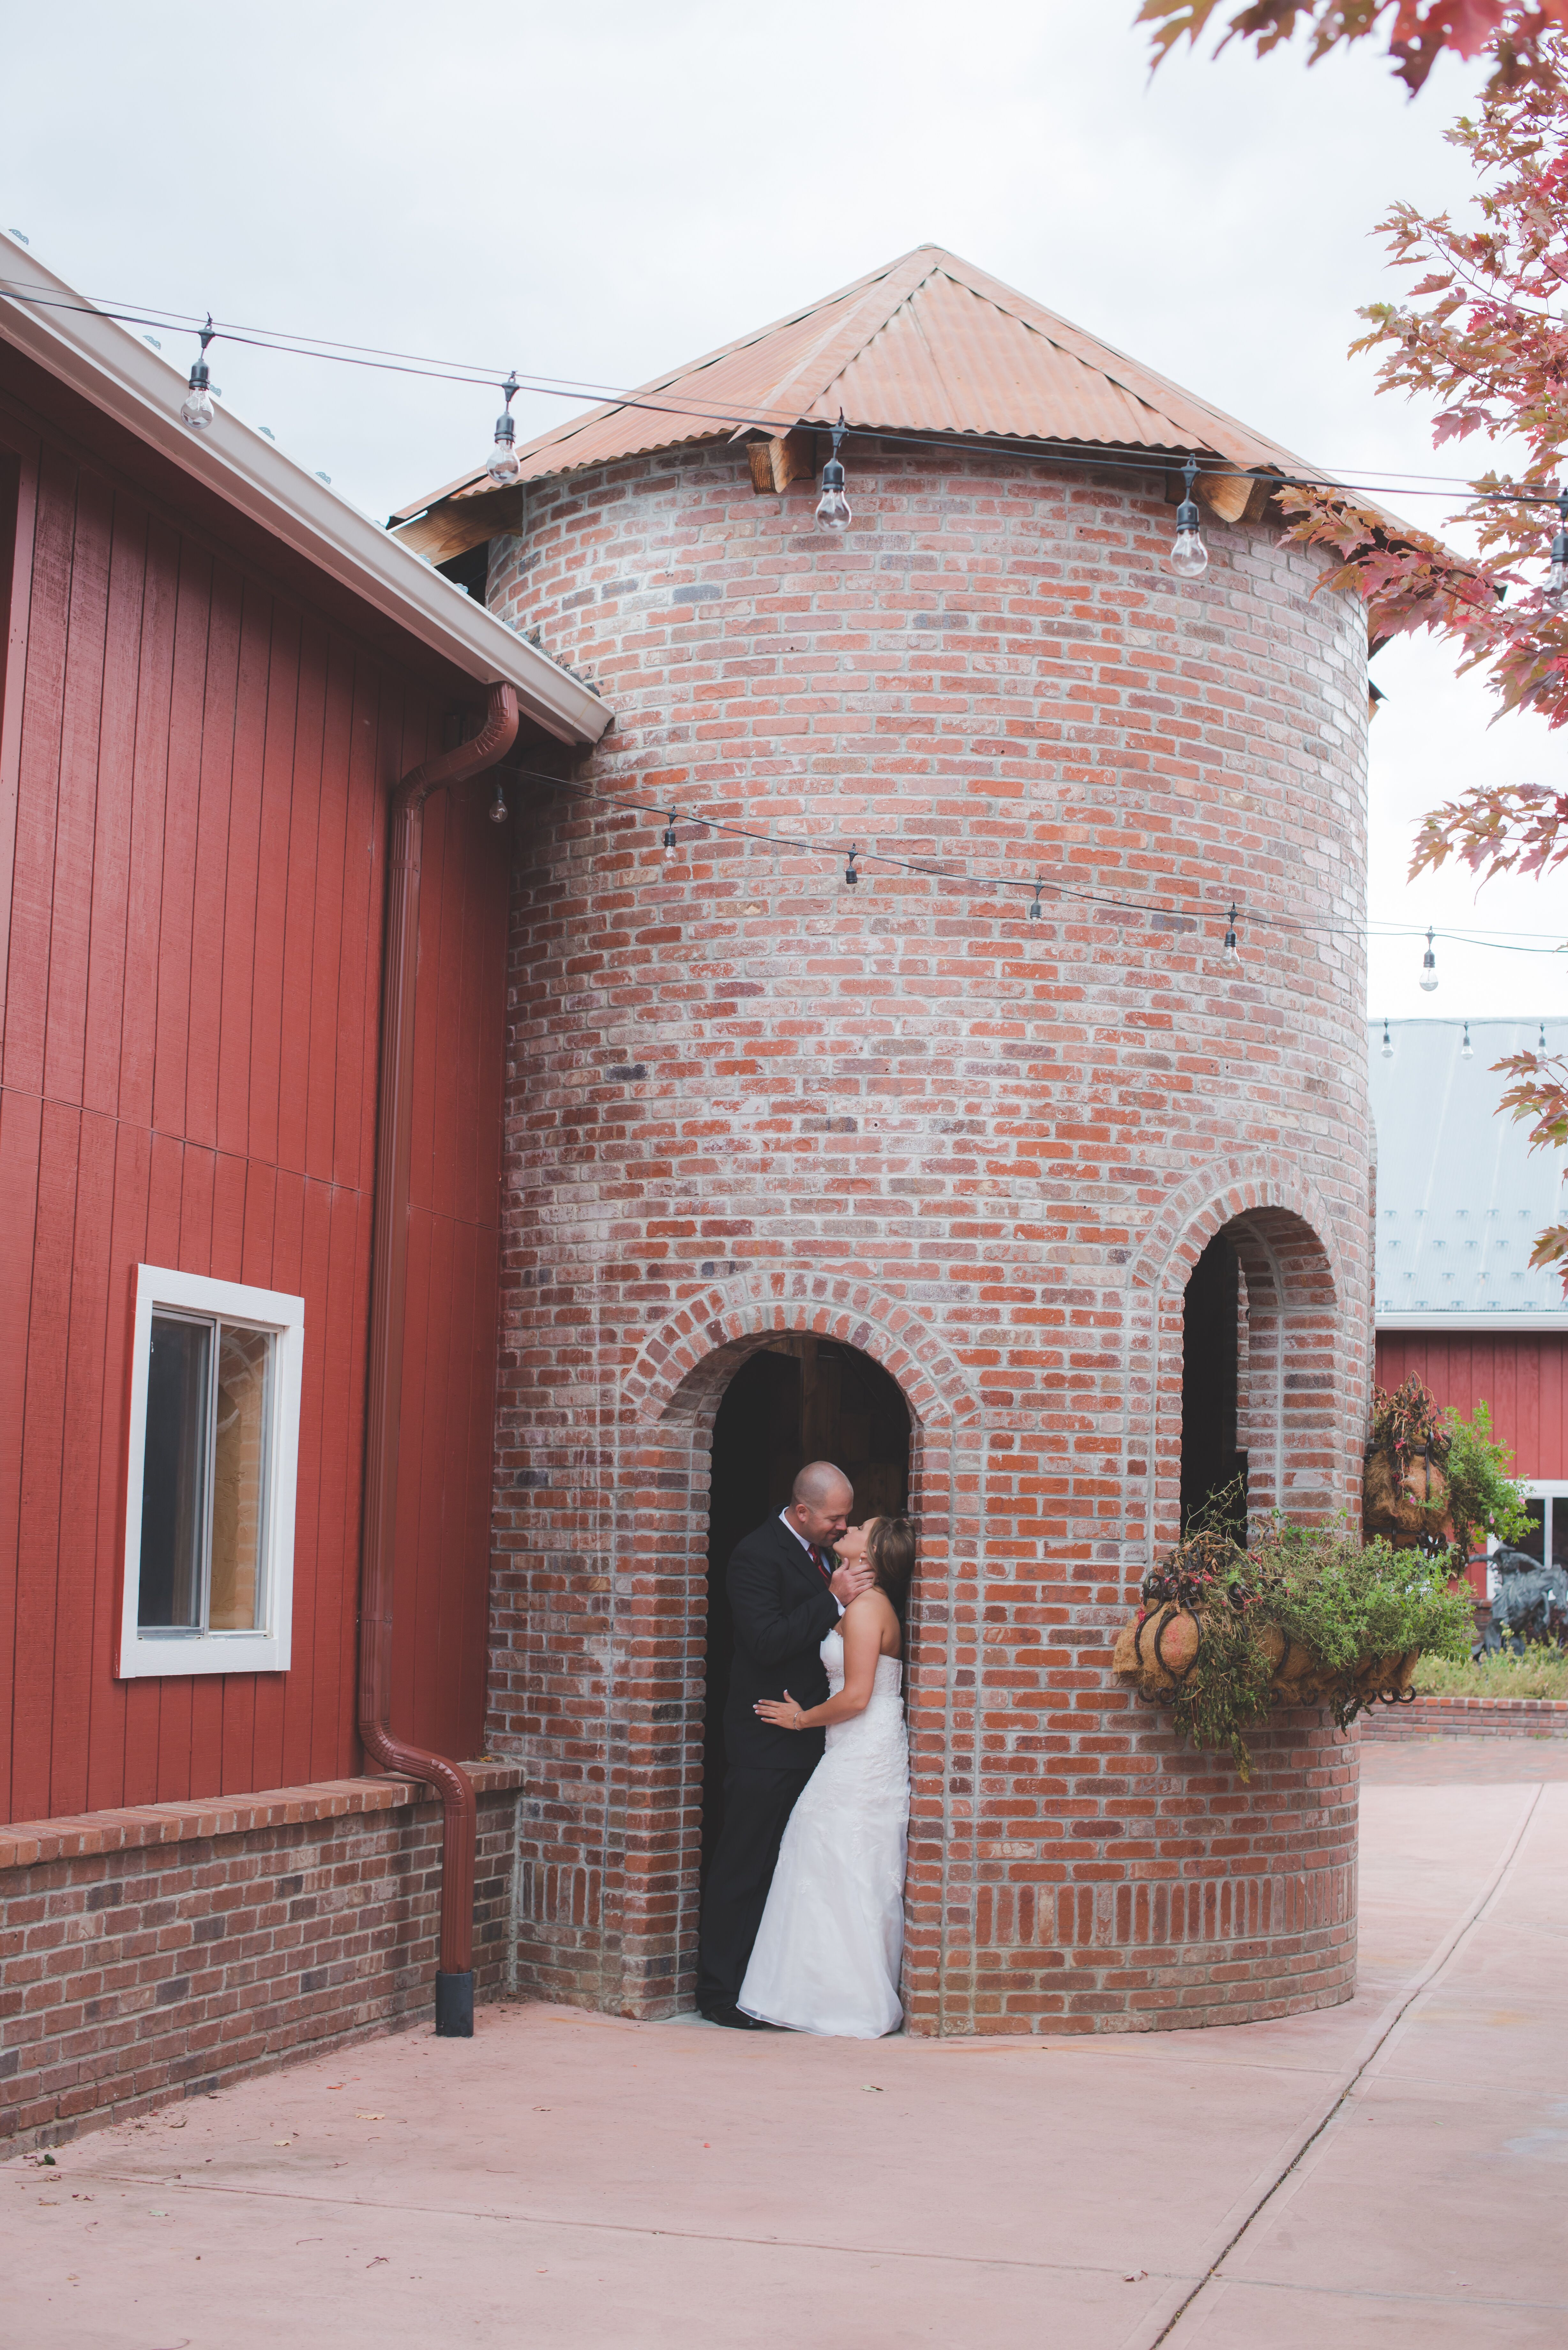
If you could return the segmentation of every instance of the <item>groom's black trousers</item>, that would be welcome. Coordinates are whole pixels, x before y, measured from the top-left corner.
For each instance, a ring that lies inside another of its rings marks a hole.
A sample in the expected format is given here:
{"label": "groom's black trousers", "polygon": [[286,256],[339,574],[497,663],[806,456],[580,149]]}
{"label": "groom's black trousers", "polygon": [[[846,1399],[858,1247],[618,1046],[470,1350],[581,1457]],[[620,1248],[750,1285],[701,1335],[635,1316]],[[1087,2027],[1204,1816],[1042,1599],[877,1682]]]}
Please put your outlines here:
{"label": "groom's black trousers", "polygon": [[701,1924],[698,2004],[701,2009],[736,2003],[762,1919],[784,1826],[812,1773],[740,1767],[726,1775],[724,1820],[705,1887]]}

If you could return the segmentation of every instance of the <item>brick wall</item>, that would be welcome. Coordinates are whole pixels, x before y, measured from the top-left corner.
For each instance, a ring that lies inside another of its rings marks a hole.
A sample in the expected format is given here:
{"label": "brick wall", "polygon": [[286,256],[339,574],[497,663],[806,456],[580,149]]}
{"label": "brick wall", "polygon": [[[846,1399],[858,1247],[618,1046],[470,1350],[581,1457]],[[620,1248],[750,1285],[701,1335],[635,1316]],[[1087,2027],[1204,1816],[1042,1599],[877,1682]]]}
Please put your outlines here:
{"label": "brick wall", "polygon": [[[441,1807],[418,1784],[392,1778],[341,1781],[191,1806],[168,1804],[0,1828],[0,2136],[23,2146],[60,2143],[90,2117],[119,2116],[373,2032],[431,2019],[439,1938]],[[472,1770],[480,1796],[474,1970],[481,1996],[509,1982],[518,1774],[514,1768],[478,1765]]]}
{"label": "brick wall", "polygon": [[[1343,1998],[1353,1967],[1355,1768],[1322,1714],[1277,1731],[1251,1784],[1187,1755],[1106,1670],[1113,1629],[1179,1512],[1182,1289],[1204,1243],[1223,1227],[1241,1254],[1248,1317],[1241,1418],[1257,1507],[1355,1508],[1368,1369],[1368,1123],[1361,1020],[1366,624],[1358,604],[1315,590],[1317,559],[1262,527],[1208,525],[1211,567],[1195,588],[1158,570],[1172,526],[1162,478],[858,442],[849,451],[856,526],[839,542],[810,528],[811,488],[757,497],[740,448],[689,448],[529,485],[524,532],[493,547],[490,601],[609,694],[618,723],[577,778],[659,812],[630,814],[543,784],[523,787],[511,947],[506,1232],[490,1745],[526,1762],[520,1979],[551,1995],[656,2014],[689,1999],[694,1950],[708,1453],[716,1404],[739,1363],[778,1330],[813,1331],[869,1352],[899,1381],[911,1411],[921,1555],[912,1624],[910,1713],[915,1769],[907,2000],[921,2031],[1124,2028]],[[764,839],[679,828],[676,863],[660,856],[664,809],[696,809]],[[849,841],[940,868],[946,881],[864,860],[853,894],[841,882]],[[1241,904],[1241,972],[1218,960],[1230,898]],[[1088,893],[1024,914],[1034,876]]]}
{"label": "brick wall", "polygon": [[1568,1700],[1427,1696],[1396,1706],[1377,1706],[1357,1717],[1361,1737],[1382,1741],[1418,1739],[1438,1734],[1499,1737],[1568,1738]]}

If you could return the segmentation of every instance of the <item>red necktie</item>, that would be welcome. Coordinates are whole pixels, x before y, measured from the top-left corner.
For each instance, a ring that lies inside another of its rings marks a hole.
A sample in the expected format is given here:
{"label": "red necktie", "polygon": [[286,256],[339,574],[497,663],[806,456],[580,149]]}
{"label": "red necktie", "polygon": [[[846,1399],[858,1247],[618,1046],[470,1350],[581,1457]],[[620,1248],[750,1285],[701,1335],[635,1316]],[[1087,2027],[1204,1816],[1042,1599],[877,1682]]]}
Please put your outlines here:
{"label": "red necktie", "polygon": [[810,1545],[810,1555],[826,1582],[831,1586],[831,1573],[821,1553],[815,1545]]}

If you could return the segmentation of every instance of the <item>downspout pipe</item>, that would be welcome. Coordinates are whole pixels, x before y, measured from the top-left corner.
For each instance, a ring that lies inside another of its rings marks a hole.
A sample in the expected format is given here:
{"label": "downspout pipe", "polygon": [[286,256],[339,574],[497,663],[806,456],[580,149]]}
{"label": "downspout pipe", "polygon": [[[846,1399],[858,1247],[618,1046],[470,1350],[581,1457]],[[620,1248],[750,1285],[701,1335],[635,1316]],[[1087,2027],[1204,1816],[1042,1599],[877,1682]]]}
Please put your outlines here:
{"label": "downspout pipe", "polygon": [[435,1989],[435,2029],[439,2036],[472,2037],[473,2003],[472,1937],[476,1806],[472,1783],[455,1762],[394,1735],[390,1729],[394,1566],[412,1133],[412,1103],[423,810],[431,793],[465,785],[501,760],[516,738],[519,712],[511,684],[491,684],[485,724],[475,739],[415,766],[400,783],[391,798],[372,1249],[365,1507],[359,1608],[358,1731],[366,1752],[385,1769],[418,1777],[439,1790],[443,1808],[440,1960]]}

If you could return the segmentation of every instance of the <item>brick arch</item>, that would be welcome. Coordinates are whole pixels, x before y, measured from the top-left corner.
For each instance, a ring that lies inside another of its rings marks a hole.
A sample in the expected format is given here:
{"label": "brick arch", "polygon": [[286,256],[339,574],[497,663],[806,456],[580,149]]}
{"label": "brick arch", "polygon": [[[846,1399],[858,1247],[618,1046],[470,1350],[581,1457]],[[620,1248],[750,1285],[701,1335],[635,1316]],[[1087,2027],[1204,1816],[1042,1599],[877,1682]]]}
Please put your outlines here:
{"label": "brick arch", "polygon": [[[979,1405],[954,1355],[914,1313],[866,1284],[810,1274],[716,1284],[690,1300],[648,1336],[621,1382],[624,1555],[636,1561],[635,1574],[618,1576],[615,1709],[631,1729],[610,1837],[627,1856],[618,1905],[623,2003],[631,2013],[660,2012],[689,1996],[695,1971],[701,1784],[708,1509],[712,1426],[722,1397],[740,1365],[779,1333],[811,1333],[862,1351],[896,1380],[910,1411],[910,1513],[918,1527],[921,1564],[909,1620],[909,1698],[915,1783],[929,1816],[943,1817],[943,1756],[950,1745],[950,1584],[960,1553],[972,1545]],[[928,1834],[912,1842],[907,1981],[934,1997],[940,1971],[945,1837]]]}
{"label": "brick arch", "polygon": [[926,1431],[976,1412],[979,1405],[953,1354],[909,1308],[857,1283],[822,1276],[778,1277],[770,1280],[717,1284],[687,1303],[648,1338],[623,1383],[624,1400],[636,1423],[652,1427],[682,1402],[699,1410],[704,1399],[691,1384],[715,1358],[730,1358],[732,1369],[744,1357],[729,1351],[749,1339],[762,1343],[777,1333],[810,1333],[847,1345],[869,1356],[898,1382],[919,1428]]}
{"label": "brick arch", "polygon": [[1150,1402],[1140,1437],[1150,1471],[1138,1573],[1179,1532],[1181,1449],[1183,1308],[1187,1282],[1204,1247],[1224,1232],[1236,1250],[1245,1283],[1245,1319],[1238,1402],[1238,1444],[1249,1456],[1249,1501],[1254,1520],[1276,1509],[1313,1519],[1355,1504],[1350,1435],[1356,1400],[1340,1367],[1348,1354],[1345,1282],[1333,1243],[1334,1221],[1314,1186],[1290,1162],[1269,1159],[1248,1168],[1200,1170],[1172,1194],[1157,1220],[1133,1274],[1128,1343]]}

